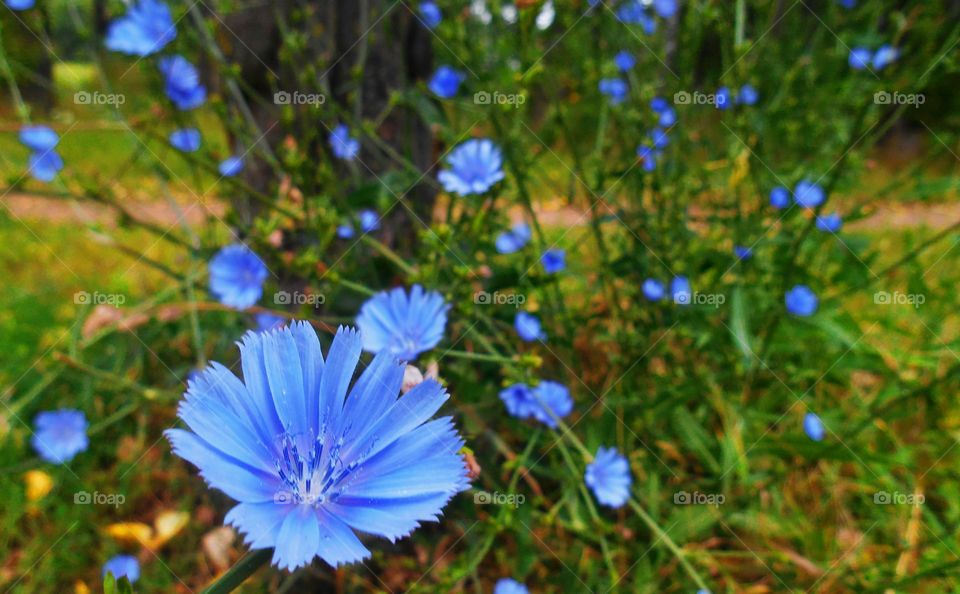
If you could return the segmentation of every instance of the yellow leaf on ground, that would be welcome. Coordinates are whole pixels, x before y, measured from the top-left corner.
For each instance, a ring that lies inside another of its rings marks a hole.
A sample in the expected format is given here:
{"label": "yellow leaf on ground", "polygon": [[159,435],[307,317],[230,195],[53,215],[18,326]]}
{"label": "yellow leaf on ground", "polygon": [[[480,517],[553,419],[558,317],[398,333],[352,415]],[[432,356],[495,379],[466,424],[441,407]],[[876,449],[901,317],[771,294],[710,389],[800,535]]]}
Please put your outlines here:
{"label": "yellow leaf on ground", "polygon": [[126,522],[122,523],[117,523],[107,526],[106,530],[107,534],[116,540],[125,543],[136,543],[149,546],[153,536],[153,529],[149,526],[143,523],[137,522]]}
{"label": "yellow leaf on ground", "polygon": [[35,470],[30,470],[24,474],[24,479],[26,486],[26,491],[27,499],[32,502],[40,500],[48,494],[52,489],[54,483],[51,477],[43,471]]}

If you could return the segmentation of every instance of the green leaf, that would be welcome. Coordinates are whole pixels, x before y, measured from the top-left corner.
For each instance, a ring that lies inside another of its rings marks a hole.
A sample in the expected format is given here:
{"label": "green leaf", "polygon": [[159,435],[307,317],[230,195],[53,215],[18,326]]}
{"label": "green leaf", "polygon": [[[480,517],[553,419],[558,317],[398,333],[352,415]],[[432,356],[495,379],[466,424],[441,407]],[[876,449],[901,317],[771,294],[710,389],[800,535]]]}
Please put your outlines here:
{"label": "green leaf", "polygon": [[753,368],[756,362],[756,357],[753,350],[753,341],[749,331],[749,325],[747,319],[747,313],[744,294],[742,287],[738,286],[734,288],[731,298],[731,323],[730,328],[736,345],[743,355],[744,360],[744,364],[748,370]]}

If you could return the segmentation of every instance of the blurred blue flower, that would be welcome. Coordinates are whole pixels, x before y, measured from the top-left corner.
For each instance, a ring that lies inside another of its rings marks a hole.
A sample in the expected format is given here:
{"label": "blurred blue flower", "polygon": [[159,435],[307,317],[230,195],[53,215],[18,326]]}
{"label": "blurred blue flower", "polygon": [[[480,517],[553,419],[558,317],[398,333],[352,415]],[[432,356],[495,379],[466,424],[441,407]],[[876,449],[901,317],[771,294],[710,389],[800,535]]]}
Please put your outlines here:
{"label": "blurred blue flower", "polygon": [[628,0],[616,10],[617,18],[625,24],[636,25],[640,25],[646,34],[651,35],[656,32],[656,21],[647,11],[643,5],[639,0]]}
{"label": "blurred blue flower", "polygon": [[771,190],[770,197],[770,204],[777,209],[783,209],[790,205],[790,193],[788,189],[781,186],[777,186]]}
{"label": "blurred blue flower", "polygon": [[[511,416],[522,419],[533,418],[552,428],[556,428],[557,424],[553,417],[563,418],[571,412],[573,407],[573,402],[566,387],[556,382],[546,380],[540,382],[537,387],[532,389],[525,384],[515,384],[501,391],[499,395]],[[553,416],[545,410],[544,405],[553,412]]]}
{"label": "blurred blue flower", "polygon": [[669,128],[675,124],[677,120],[676,112],[673,108],[669,108],[659,113],[658,124],[663,127]]}
{"label": "blurred blue flower", "polygon": [[615,508],[623,506],[630,499],[630,487],[632,483],[632,479],[627,459],[618,452],[616,448],[605,448],[601,446],[598,450],[593,462],[587,465],[585,475],[585,482],[601,504]]}
{"label": "blurred blue flower", "polygon": [[749,84],[745,84],[741,88],[738,95],[738,103],[745,105],[751,106],[756,104],[759,98],[759,94],[755,87]]}
{"label": "blurred blue flower", "polygon": [[242,532],[253,549],[274,548],[273,564],[288,571],[310,564],[317,556],[333,567],[363,559],[371,555],[354,531],[380,536],[393,541],[408,535],[424,521],[435,521],[452,496],[468,487],[467,468],[459,452],[463,445],[450,417],[429,420],[449,397],[441,385],[429,378],[398,399],[405,367],[388,352],[376,356],[350,388],[361,353],[361,338],[355,330],[340,327],[324,360],[318,338],[309,322],[293,322],[290,326],[264,333],[247,333],[240,344],[243,382],[221,364],[213,363],[187,391],[177,413],[191,430],[171,429],[165,432],[176,454],[198,467],[207,483],[238,502],[224,520]]}
{"label": "blurred blue flower", "polygon": [[654,127],[650,132],[648,136],[650,143],[656,149],[661,149],[666,148],[669,144],[669,138],[666,131],[658,127]]}
{"label": "blurred blue flower", "polygon": [[807,317],[813,315],[818,307],[818,298],[810,288],[805,285],[796,285],[785,294],[785,302],[788,312],[796,316]]}
{"label": "blurred blue flower", "polygon": [[611,104],[616,106],[625,100],[628,90],[627,84],[624,80],[617,78],[610,78],[608,79],[601,79],[598,84],[598,88],[600,93],[608,97]]}
{"label": "blurred blue flower", "polygon": [[526,586],[510,578],[502,578],[495,583],[493,594],[529,594],[529,591]]}
{"label": "blurred blue flower", "polygon": [[541,323],[538,317],[524,311],[520,311],[516,313],[514,325],[519,337],[525,342],[544,341],[548,338],[543,330]]}
{"label": "blurred blue flower", "polygon": [[185,58],[179,55],[162,57],[158,63],[158,67],[165,80],[165,93],[177,108],[182,111],[190,110],[200,106],[206,101],[207,94],[205,86],[201,84],[199,73],[196,67]]}
{"label": "blurred blue flower", "polygon": [[218,167],[219,173],[225,177],[234,177],[243,171],[244,167],[244,162],[242,157],[236,156],[231,156],[221,162]]}
{"label": "blurred blue flower", "polygon": [[449,307],[440,293],[433,291],[427,292],[419,285],[413,285],[409,293],[400,287],[378,293],[363,304],[355,321],[361,333],[364,350],[376,353],[386,352],[401,360],[412,361],[420,354],[435,347],[443,338]]}
{"label": "blurred blue flower", "polygon": [[522,222],[513,226],[510,230],[500,233],[495,240],[495,246],[498,252],[502,254],[511,254],[516,252],[523,248],[530,240],[532,236],[530,226]]}
{"label": "blurred blue flower", "polygon": [[136,557],[129,555],[117,555],[106,562],[103,567],[102,574],[104,578],[108,574],[112,574],[117,581],[123,577],[127,578],[131,584],[135,583],[140,577],[140,566]]}
{"label": "blurred blue flower", "polygon": [[31,154],[28,161],[28,166],[30,174],[39,181],[49,183],[56,177],[57,173],[63,169],[64,163],[62,159],[56,151],[51,149],[44,152],[39,152]]}
{"label": "blurred blue flower", "polygon": [[244,244],[232,244],[221,249],[208,263],[210,292],[224,305],[241,310],[252,306],[262,297],[263,285],[270,273],[261,258]]}
{"label": "blurred blue flower", "polygon": [[39,413],[34,420],[34,433],[31,439],[31,445],[43,460],[53,463],[65,463],[73,459],[77,454],[86,450],[89,446],[89,442],[86,432],[88,426],[84,415],[81,411],[70,409],[62,409],[54,411],[47,411]]}
{"label": "blurred blue flower", "polygon": [[814,208],[821,204],[825,198],[825,194],[823,188],[819,185],[815,183],[804,180],[798,183],[794,192],[794,197],[797,204],[806,208]]}
{"label": "blurred blue flower", "polygon": [[19,134],[19,139],[21,143],[33,151],[38,152],[46,152],[56,147],[59,141],[59,136],[52,128],[42,125],[28,125],[21,128]]}
{"label": "blurred blue flower", "polygon": [[447,65],[441,65],[435,71],[428,84],[428,88],[436,95],[444,99],[448,99],[454,97],[457,93],[461,83],[466,79],[465,75],[461,72]]}
{"label": "blurred blue flower", "polygon": [[546,273],[553,274],[564,270],[566,266],[565,261],[565,250],[555,248],[546,250],[542,255],[540,259],[542,265]]}
{"label": "blurred blue flower", "polygon": [[729,109],[732,103],[731,98],[731,93],[728,87],[722,86],[717,91],[715,95],[715,107],[721,110],[725,110]]}
{"label": "blurred blue flower", "polygon": [[188,128],[173,131],[169,137],[170,144],[178,150],[185,152],[194,152],[200,149],[201,143],[201,132],[195,128]]}
{"label": "blurred blue flower", "polygon": [[675,276],[671,281],[671,295],[674,303],[681,305],[690,305],[692,298],[692,291],[690,283],[687,277],[683,276]]}
{"label": "blurred blue flower", "polygon": [[647,299],[651,301],[660,301],[665,297],[666,291],[665,285],[662,282],[655,279],[649,278],[644,281],[642,285],[642,292]]}
{"label": "blurred blue flower", "polygon": [[482,194],[504,178],[502,154],[499,148],[489,139],[470,139],[457,146],[448,156],[446,160],[449,168],[441,171],[437,177],[447,192],[453,192],[463,196],[474,194]]}
{"label": "blurred blue flower", "polygon": [[283,325],[286,323],[286,319],[280,316],[265,312],[260,312],[255,315],[256,326],[258,331],[265,331],[274,329]]}
{"label": "blurred blue flower", "polygon": [[845,8],[847,9],[851,9],[856,7],[856,0],[838,0],[839,4]]}
{"label": "blurred blue flower", "polygon": [[108,49],[130,55],[147,56],[160,50],[176,38],[176,29],[169,7],[165,4],[156,0],[141,0],[136,4],[130,6],[126,15],[113,21],[108,28],[105,44]]}
{"label": "blurred blue flower", "polygon": [[678,4],[677,0],[653,0],[653,7],[655,12],[662,18],[669,18],[675,15],[678,8]]}
{"label": "blurred blue flower", "polygon": [[820,418],[815,413],[807,413],[804,418],[803,423],[803,429],[809,438],[815,441],[822,441],[825,436],[825,428]]}
{"label": "blurred blue flower", "polygon": [[872,59],[872,53],[870,49],[865,47],[856,47],[851,50],[848,59],[849,66],[856,70],[862,70],[868,67]]}
{"label": "blurred blue flower", "polygon": [[643,165],[644,170],[650,172],[656,169],[657,162],[661,156],[662,152],[655,149],[649,146],[641,144],[637,149],[637,155]]}
{"label": "blurred blue flower", "polygon": [[879,71],[895,61],[899,58],[899,51],[890,45],[889,44],[885,44],[878,49],[873,55],[872,64],[875,70]]}
{"label": "blurred blue flower", "polygon": [[752,252],[751,248],[737,245],[734,249],[735,256],[740,260],[744,260],[748,259],[752,256]]}
{"label": "blurred blue flower", "polygon": [[432,1],[425,1],[420,3],[419,8],[420,16],[426,26],[430,29],[436,28],[442,20],[442,15],[440,10],[436,3]]}
{"label": "blurred blue flower", "polygon": [[342,239],[352,239],[355,235],[355,231],[351,225],[347,224],[342,224],[337,227],[336,232],[337,236]]}
{"label": "blurred blue flower", "polygon": [[837,213],[832,213],[830,214],[816,217],[816,226],[818,230],[826,232],[835,233],[841,230],[842,226],[842,217]]}
{"label": "blurred blue flower", "polygon": [[379,222],[380,218],[376,211],[369,209],[364,209],[359,212],[359,220],[361,231],[365,233],[369,233],[378,230],[380,226]]}
{"label": "blurred blue flower", "polygon": [[632,53],[623,49],[614,56],[614,63],[618,69],[624,72],[631,70],[635,66],[636,60]]}
{"label": "blurred blue flower", "polygon": [[654,112],[659,114],[672,109],[671,105],[665,98],[657,96],[652,99],[650,103],[651,108]]}
{"label": "blurred blue flower", "polygon": [[35,4],[35,0],[5,0],[6,5],[12,10],[20,11],[29,9],[33,8]]}
{"label": "blurred blue flower", "polygon": [[360,144],[358,140],[350,136],[348,127],[344,124],[338,124],[332,131],[329,138],[331,149],[336,157],[345,160],[352,160],[358,155],[360,148]]}

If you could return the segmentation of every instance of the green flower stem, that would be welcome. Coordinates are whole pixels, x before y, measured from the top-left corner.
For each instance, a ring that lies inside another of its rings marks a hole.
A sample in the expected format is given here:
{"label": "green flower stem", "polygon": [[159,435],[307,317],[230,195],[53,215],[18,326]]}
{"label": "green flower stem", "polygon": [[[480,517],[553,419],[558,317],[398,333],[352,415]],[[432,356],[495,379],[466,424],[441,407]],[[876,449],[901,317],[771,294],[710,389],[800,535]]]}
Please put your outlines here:
{"label": "green flower stem", "polygon": [[271,559],[273,553],[272,549],[260,549],[251,551],[223,575],[213,584],[204,590],[200,594],[228,594],[240,586],[243,582]]}
{"label": "green flower stem", "polygon": [[409,276],[417,276],[417,269],[409,264],[393,250],[381,242],[367,234],[361,236],[360,241],[372,247],[402,270]]}

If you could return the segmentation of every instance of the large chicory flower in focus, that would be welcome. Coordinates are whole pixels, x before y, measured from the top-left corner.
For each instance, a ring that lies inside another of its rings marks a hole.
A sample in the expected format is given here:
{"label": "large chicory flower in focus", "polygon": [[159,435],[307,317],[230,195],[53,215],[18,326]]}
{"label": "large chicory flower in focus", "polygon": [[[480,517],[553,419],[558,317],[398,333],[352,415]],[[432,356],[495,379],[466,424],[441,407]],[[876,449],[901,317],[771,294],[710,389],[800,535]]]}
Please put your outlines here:
{"label": "large chicory flower in focus", "polygon": [[490,139],[471,139],[464,142],[454,149],[446,159],[449,168],[441,171],[437,177],[447,192],[453,192],[464,196],[474,194],[482,194],[488,190],[495,184],[504,178],[502,152]]}
{"label": "large chicory flower in focus", "polygon": [[525,585],[510,578],[502,578],[495,583],[493,594],[529,594],[529,591]]}
{"label": "large chicory flower in focus", "polygon": [[597,498],[600,503],[609,507],[618,508],[625,504],[630,496],[630,488],[632,481],[628,461],[614,448],[608,448],[600,447],[592,463],[587,466],[585,474],[585,482]]}
{"label": "large chicory flower in focus", "polygon": [[468,486],[467,467],[459,452],[463,445],[450,417],[430,420],[449,396],[436,380],[426,379],[398,399],[406,367],[389,352],[379,353],[350,387],[361,353],[361,338],[355,330],[340,328],[324,360],[317,334],[307,322],[295,322],[289,327],[261,333],[248,332],[240,344],[243,382],[221,364],[213,363],[189,386],[177,413],[190,430],[172,429],[165,432],[176,454],[197,466],[206,482],[239,503],[226,515],[226,523],[236,527],[253,549],[273,548],[273,563],[288,571],[310,564],[317,556],[333,567],[365,559],[370,553],[354,531],[381,536],[393,542],[410,534],[421,522],[436,521],[450,498]]}
{"label": "large chicory flower in focus", "polygon": [[127,578],[131,584],[135,583],[140,577],[140,566],[136,557],[129,555],[117,555],[106,562],[103,567],[102,574],[104,578],[108,574],[112,574],[117,581],[123,577]]}
{"label": "large chicory flower in focus", "polygon": [[427,292],[419,285],[413,285],[409,294],[401,287],[378,293],[364,303],[356,320],[362,339],[364,349],[373,353],[387,352],[396,358],[407,361],[415,360],[419,354],[435,347],[443,337],[449,307],[440,293],[433,291]]}
{"label": "large chicory flower in focus", "polygon": [[350,136],[349,129],[345,124],[340,124],[332,130],[329,139],[331,149],[336,157],[345,160],[354,160],[360,151],[360,144],[358,140]]}
{"label": "large chicory flower in focus", "polygon": [[465,77],[463,73],[447,65],[442,65],[438,67],[428,83],[428,87],[431,92],[444,99],[448,99],[454,97]]}
{"label": "large chicory flower in focus", "polygon": [[205,102],[207,94],[205,86],[201,84],[199,73],[196,67],[185,58],[179,55],[163,57],[158,63],[158,67],[165,80],[165,93],[179,110],[184,111],[193,109],[200,106]]}
{"label": "large chicory flower in focus", "polygon": [[496,237],[495,246],[498,252],[502,254],[511,254],[516,252],[523,248],[530,240],[532,236],[530,226],[522,222],[515,225],[508,231],[503,232]]}
{"label": "large chicory flower in focus", "polygon": [[788,312],[796,316],[807,317],[815,313],[818,307],[818,299],[816,295],[810,288],[805,285],[796,285],[785,294],[785,302]]}
{"label": "large chicory flower in focus", "polygon": [[47,462],[56,463],[63,463],[72,460],[77,454],[86,450],[89,446],[89,442],[86,432],[88,426],[84,414],[80,411],[69,409],[41,412],[36,417],[34,423],[34,433],[31,440],[31,444],[36,452]]}
{"label": "large chicory flower in focus", "polygon": [[538,317],[524,311],[520,311],[516,314],[514,326],[519,336],[522,340],[527,342],[540,341],[545,341],[547,337],[546,333],[542,330],[542,325]]}
{"label": "large chicory flower in focus", "polygon": [[126,15],[112,22],[109,27],[106,37],[106,47],[111,50],[131,55],[146,56],[158,51],[176,38],[176,30],[169,7],[165,4],[156,0],[140,0],[140,2],[131,6]]}
{"label": "large chicory flower in focus", "polygon": [[[500,392],[499,396],[504,403],[510,415],[520,419],[533,418],[552,428],[556,428],[557,424],[554,417],[563,418],[572,411],[573,403],[567,388],[561,384],[548,380],[540,382],[534,389],[522,383],[515,384]],[[552,413],[548,412],[544,407],[548,408]]]}
{"label": "large chicory flower in focus", "polygon": [[52,128],[42,125],[29,125],[21,128],[19,135],[19,139],[21,143],[33,151],[38,152],[44,152],[52,150],[59,142],[59,136]]}
{"label": "large chicory flower in focus", "polygon": [[269,274],[267,267],[257,254],[244,244],[233,244],[223,248],[209,261],[209,287],[212,294],[223,304],[238,309],[245,309],[252,306],[262,297],[263,285]]}

